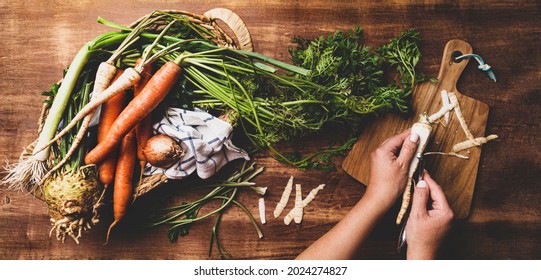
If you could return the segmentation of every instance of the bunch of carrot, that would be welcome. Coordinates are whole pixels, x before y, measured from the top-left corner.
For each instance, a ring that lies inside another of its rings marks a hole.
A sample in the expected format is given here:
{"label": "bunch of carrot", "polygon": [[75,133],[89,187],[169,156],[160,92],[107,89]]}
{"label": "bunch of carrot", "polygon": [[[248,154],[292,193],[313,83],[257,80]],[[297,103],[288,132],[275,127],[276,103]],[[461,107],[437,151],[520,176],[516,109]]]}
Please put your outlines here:
{"label": "bunch of carrot", "polygon": [[[85,160],[86,164],[99,164],[100,181],[106,186],[114,182],[113,197],[113,203],[114,221],[111,225],[107,235],[107,240],[111,230],[126,214],[129,205],[132,200],[134,176],[138,160],[141,174],[142,174],[146,161],[142,151],[145,144],[152,134],[151,113],[167,95],[180,76],[181,68],[173,62],[167,62],[152,76],[151,64],[146,64],[133,85],[134,91],[133,99],[125,106],[126,94],[121,92],[111,92],[112,97],[104,104],[100,119],[100,125],[98,131],[98,145],[86,155]],[[121,74],[111,87],[125,77]],[[141,64],[143,60],[139,60],[137,65]]]}

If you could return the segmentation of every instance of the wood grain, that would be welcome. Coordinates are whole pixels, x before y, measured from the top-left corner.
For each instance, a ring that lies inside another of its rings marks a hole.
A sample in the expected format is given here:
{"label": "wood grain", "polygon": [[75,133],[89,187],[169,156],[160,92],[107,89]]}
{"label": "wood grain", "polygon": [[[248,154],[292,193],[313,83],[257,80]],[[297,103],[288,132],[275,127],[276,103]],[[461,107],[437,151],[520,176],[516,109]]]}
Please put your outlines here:
{"label": "wood grain", "polygon": [[[443,259],[541,259],[541,212],[538,207],[541,203],[541,152],[539,148],[541,115],[540,68],[541,7],[538,1],[425,1],[418,3],[403,1],[292,1],[272,0],[242,1],[238,0],[220,1],[103,1],[0,1],[0,89],[0,155],[11,162],[15,161],[24,147],[35,139],[38,118],[43,98],[39,93],[60,79],[63,70],[83,43],[109,29],[94,22],[100,16],[125,25],[155,9],[177,9],[203,13],[211,8],[222,7],[232,9],[243,19],[252,35],[254,50],[281,60],[289,61],[287,47],[292,36],[301,35],[308,38],[339,29],[349,29],[358,24],[363,25],[367,45],[380,46],[407,28],[416,27],[422,36],[422,54],[419,71],[436,77],[440,65],[442,46],[451,39],[459,38],[469,42],[494,70],[499,80],[495,85],[470,63],[465,69],[457,85],[458,91],[487,104],[491,107],[486,132],[500,135],[499,140],[483,148],[471,210],[468,219],[457,223],[440,255]],[[339,169],[329,174],[316,171],[301,171],[280,164],[264,153],[254,157],[266,170],[256,181],[259,185],[269,187],[266,197],[268,223],[261,228],[266,236],[259,240],[246,218],[238,208],[232,208],[226,213],[220,227],[223,242],[236,259],[292,259],[337,223],[363,195],[365,187]],[[208,242],[212,220],[204,221],[193,226],[189,235],[174,243],[167,242],[165,227],[138,230],[132,217],[114,233],[108,246],[102,246],[107,226],[113,219],[105,214],[100,224],[85,234],[79,246],[70,241],[63,244],[48,237],[49,224],[46,205],[32,196],[0,189],[0,259],[207,259]],[[269,218],[290,175],[307,191],[323,182],[326,187],[308,207],[302,224],[286,226],[278,219]],[[400,259],[395,253],[397,229],[394,224],[397,205],[383,219],[358,254],[359,259]],[[148,200],[136,208],[142,212],[149,205],[173,205],[196,195],[181,192],[182,184],[171,184],[173,196],[158,204]],[[299,141],[283,148],[313,150],[331,143],[327,136],[310,141]],[[239,199],[253,213],[257,213],[257,195],[242,191]],[[344,158],[337,158],[335,163],[340,166]]]}
{"label": "wood grain", "polygon": [[[370,155],[383,141],[409,128],[419,120],[419,115],[425,113],[429,115],[433,114],[441,109],[442,105],[440,92],[444,90],[455,93],[465,120],[474,137],[484,137],[489,110],[488,105],[464,95],[457,91],[456,85],[469,60],[462,60],[458,62],[453,62],[452,53],[458,51],[463,54],[472,53],[472,46],[465,41],[454,39],[445,44],[439,74],[436,82],[427,81],[416,87],[413,93],[411,105],[411,113],[407,116],[396,114],[388,114],[371,122],[364,128],[360,137],[345,159],[342,166],[348,174],[366,185],[369,183]],[[425,156],[426,162],[425,168],[438,183],[444,187],[444,191],[457,219],[465,219],[469,213],[473,196],[482,147],[475,147],[461,154],[468,156],[467,161],[456,157],[440,156]],[[454,112],[450,112],[450,124],[434,124],[433,134],[425,152],[451,152],[454,145],[467,139]]]}

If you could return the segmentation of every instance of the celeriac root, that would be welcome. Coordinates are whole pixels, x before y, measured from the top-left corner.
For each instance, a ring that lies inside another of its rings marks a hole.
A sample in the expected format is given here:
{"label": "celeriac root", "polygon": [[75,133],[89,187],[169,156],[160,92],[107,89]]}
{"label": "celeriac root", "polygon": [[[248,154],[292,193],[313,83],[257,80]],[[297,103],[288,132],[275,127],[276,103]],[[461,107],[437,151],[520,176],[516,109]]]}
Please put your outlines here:
{"label": "celeriac root", "polygon": [[71,237],[79,245],[79,239],[82,235],[82,231],[91,229],[92,222],[85,222],[85,219],[83,218],[72,220],[67,217],[65,217],[57,221],[53,218],[50,219],[53,227],[51,229],[49,233],[50,238],[52,234],[54,230],[57,240],[64,242],[67,236]]}
{"label": "celeriac root", "polygon": [[83,121],[81,127],[76,136],[72,144],[72,145],[64,157],[60,162],[48,171],[43,177],[40,182],[41,186],[47,178],[48,178],[63,166],[70,158],[75,152],[82,141],[89,125],[92,117],[92,115],[87,115]]}

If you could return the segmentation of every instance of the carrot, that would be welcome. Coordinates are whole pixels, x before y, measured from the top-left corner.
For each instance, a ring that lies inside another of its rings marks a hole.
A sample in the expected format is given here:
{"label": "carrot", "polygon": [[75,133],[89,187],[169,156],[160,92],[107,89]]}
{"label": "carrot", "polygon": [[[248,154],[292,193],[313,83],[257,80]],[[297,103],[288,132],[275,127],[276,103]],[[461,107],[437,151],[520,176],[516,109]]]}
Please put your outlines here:
{"label": "carrot", "polygon": [[137,146],[135,136],[135,131],[133,128],[123,139],[120,147],[115,173],[113,195],[113,206],[114,220],[108,230],[106,241],[107,244],[111,231],[123,218],[126,215],[128,207],[132,199],[133,191],[133,187],[132,183],[137,157],[136,152]]}
{"label": "carrot", "polygon": [[115,121],[111,128],[110,132],[106,141],[99,144],[85,156],[85,162],[88,164],[96,164],[102,162],[105,158],[130,130],[131,130],[155,109],[159,104],[167,95],[180,76],[181,72],[181,67],[173,61],[169,61],[156,72],[148,82],[141,93],[130,102]]}
{"label": "carrot", "polygon": [[[143,148],[150,137],[152,137],[152,116],[148,115],[137,125],[135,129],[136,133],[137,145],[137,155],[139,160],[140,166],[140,173],[139,182],[141,181],[142,175],[147,161],[143,153]],[[142,91],[152,76],[152,64],[147,64],[144,68],[141,74],[141,80],[134,85],[134,97],[138,96]],[[136,64],[140,63],[141,58],[136,61]]]}
{"label": "carrot", "polygon": [[[162,49],[154,54],[150,57],[148,57],[154,47],[156,47],[161,39],[176,20],[174,20],[165,27],[151,45],[148,46],[143,53],[144,54],[140,64],[136,64],[134,68],[127,68],[118,80],[107,88],[100,97],[93,100],[83,107],[67,126],[61,131],[50,141],[43,146],[37,146],[37,150],[34,154],[46,149],[64,135],[71,129],[81,120],[87,115],[95,110],[100,105],[117,94],[126,90],[131,87],[141,79],[141,74],[146,64],[150,64],[181,44],[188,42],[188,40],[176,42]],[[115,59],[118,54],[114,54],[111,59]]]}
{"label": "carrot", "polygon": [[[141,73],[146,65],[150,64],[181,44],[188,41],[180,41],[166,47],[154,54],[149,58],[148,56],[161,39],[176,20],[174,20],[168,24],[150,46],[145,49],[143,57],[139,64],[136,64],[134,68],[128,68],[124,71],[123,75],[112,84],[97,98],[93,100],[83,107],[66,127],[61,131],[51,140],[42,146],[40,145],[36,146],[35,154],[39,153],[47,148],[63,136],[87,115],[93,112],[102,104],[117,94],[125,91],[138,82],[141,78]],[[110,60],[115,60],[120,53],[114,53]],[[122,49],[126,48],[128,46],[124,46]]]}
{"label": "carrot", "polygon": [[[105,141],[106,138],[111,126],[116,118],[118,117],[125,106],[126,100],[126,94],[118,94],[110,99],[102,105],[97,135],[97,139],[98,143]],[[113,182],[117,157],[117,153],[114,152],[99,165],[99,178],[101,183],[107,187],[107,186]],[[120,69],[116,75],[115,80],[121,76],[124,70]]]}

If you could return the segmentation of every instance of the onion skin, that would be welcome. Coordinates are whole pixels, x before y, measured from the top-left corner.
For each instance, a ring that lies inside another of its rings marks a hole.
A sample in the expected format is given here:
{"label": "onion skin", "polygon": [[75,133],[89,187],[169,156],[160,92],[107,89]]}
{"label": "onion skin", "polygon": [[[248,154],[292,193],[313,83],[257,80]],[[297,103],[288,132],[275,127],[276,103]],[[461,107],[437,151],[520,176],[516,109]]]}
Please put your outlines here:
{"label": "onion skin", "polygon": [[159,134],[152,137],[148,140],[143,148],[143,154],[147,162],[153,166],[166,169],[170,167],[176,163],[184,156],[184,152],[180,144],[176,141],[170,137],[164,134]]}

